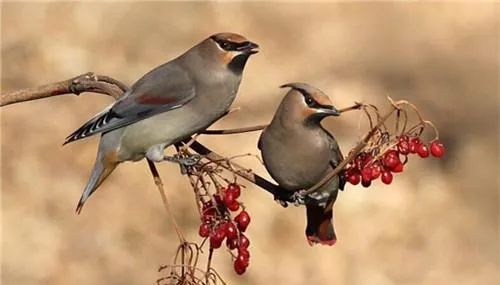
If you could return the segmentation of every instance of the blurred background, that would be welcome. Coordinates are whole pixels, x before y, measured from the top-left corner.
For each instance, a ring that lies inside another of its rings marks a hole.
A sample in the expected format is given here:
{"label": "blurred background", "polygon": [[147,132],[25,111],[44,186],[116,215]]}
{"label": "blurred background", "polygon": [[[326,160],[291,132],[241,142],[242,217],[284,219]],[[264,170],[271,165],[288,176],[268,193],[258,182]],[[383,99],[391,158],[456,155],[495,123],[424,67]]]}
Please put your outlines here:
{"label": "blurred background", "polygon": [[[261,45],[261,52],[249,60],[235,106],[243,108],[215,125],[218,129],[268,123],[285,92],[277,86],[294,81],[307,82],[325,91],[339,108],[358,100],[373,103],[387,110],[386,96],[409,100],[419,106],[425,117],[435,122],[448,150],[443,160],[413,158],[404,173],[398,175],[389,187],[376,182],[368,189],[353,185],[339,195],[334,211],[338,243],[333,247],[309,247],[305,238],[305,208],[282,208],[265,192],[249,184],[242,197],[253,219],[248,232],[251,243],[251,264],[245,276],[234,275],[228,254],[221,250],[215,255],[215,266],[230,284],[343,284],[376,285],[405,284],[499,284],[499,216],[498,212],[499,128],[499,4],[491,2],[471,3],[265,3],[51,3],[3,3],[1,25],[2,93],[67,79],[89,71],[110,76],[130,84],[152,68],[178,55],[212,33],[226,31],[241,33]],[[158,266],[170,262],[177,245],[177,239],[164,209],[145,162],[123,164],[87,203],[81,215],[75,215],[74,210],[94,162],[98,137],[61,147],[65,137],[112,101],[110,97],[87,93],[80,96],[61,96],[1,108],[2,284],[153,284],[158,276]],[[191,188],[186,178],[181,176],[176,165],[164,163],[159,168],[176,215],[187,238],[197,242],[198,219]],[[226,156],[257,152],[256,145],[259,133],[202,138],[201,142]],[[337,136],[345,154],[360,137],[358,126],[360,114],[353,112],[344,116],[325,120],[323,125]],[[239,162],[268,177],[263,167],[256,159],[246,158]]]}

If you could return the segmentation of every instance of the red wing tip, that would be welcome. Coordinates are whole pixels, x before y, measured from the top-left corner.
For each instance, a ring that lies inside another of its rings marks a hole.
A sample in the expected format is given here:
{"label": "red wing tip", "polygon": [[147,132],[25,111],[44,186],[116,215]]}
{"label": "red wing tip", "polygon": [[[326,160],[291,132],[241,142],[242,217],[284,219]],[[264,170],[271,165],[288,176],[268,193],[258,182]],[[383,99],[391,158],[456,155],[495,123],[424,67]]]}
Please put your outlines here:
{"label": "red wing tip", "polygon": [[308,235],[307,240],[310,246],[312,246],[316,244],[326,245],[331,246],[335,245],[337,241],[336,239],[328,240],[321,240],[317,237],[313,236],[309,236]]}

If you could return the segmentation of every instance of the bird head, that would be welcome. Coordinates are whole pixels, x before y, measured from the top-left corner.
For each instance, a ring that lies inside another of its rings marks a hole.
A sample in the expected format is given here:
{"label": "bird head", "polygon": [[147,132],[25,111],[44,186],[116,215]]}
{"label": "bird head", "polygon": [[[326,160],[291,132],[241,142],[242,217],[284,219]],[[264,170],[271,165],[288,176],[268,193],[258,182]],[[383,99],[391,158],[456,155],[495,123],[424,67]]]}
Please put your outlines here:
{"label": "bird head", "polygon": [[259,47],[257,44],[250,41],[248,39],[241,35],[233,33],[218,33],[211,36],[201,43],[201,47],[203,51],[203,54],[213,59],[215,63],[229,69],[236,74],[241,74],[249,57],[258,52],[257,48]]}
{"label": "bird head", "polygon": [[311,122],[315,122],[319,123],[322,119],[328,116],[339,116],[340,112],[335,108],[327,95],[320,90],[310,85],[303,83],[288,83],[279,87],[284,88],[291,88],[283,100],[281,112],[285,112],[284,116],[288,117],[289,120],[308,123]]}

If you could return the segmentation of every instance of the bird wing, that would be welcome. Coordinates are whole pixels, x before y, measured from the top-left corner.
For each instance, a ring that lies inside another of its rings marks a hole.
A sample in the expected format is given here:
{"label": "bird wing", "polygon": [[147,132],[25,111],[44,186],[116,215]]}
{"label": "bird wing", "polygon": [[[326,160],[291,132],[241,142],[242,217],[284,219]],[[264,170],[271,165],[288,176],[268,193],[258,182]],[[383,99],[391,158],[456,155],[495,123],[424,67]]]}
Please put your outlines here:
{"label": "bird wing", "polygon": [[195,86],[188,74],[178,65],[171,63],[166,63],[154,69],[145,75],[130,88],[121,98],[91,119],[77,130],[67,137],[64,144],[100,133],[117,129],[147,118],[160,113],[165,112],[181,107],[195,97]]}
{"label": "bird wing", "polygon": [[[330,144],[330,149],[332,150],[333,154],[332,160],[330,162],[331,167],[334,169],[344,160],[344,157],[336,140],[327,130],[323,129],[328,136]],[[339,189],[344,190],[344,187],[346,183],[346,179],[344,174],[345,170],[342,170],[339,174]]]}

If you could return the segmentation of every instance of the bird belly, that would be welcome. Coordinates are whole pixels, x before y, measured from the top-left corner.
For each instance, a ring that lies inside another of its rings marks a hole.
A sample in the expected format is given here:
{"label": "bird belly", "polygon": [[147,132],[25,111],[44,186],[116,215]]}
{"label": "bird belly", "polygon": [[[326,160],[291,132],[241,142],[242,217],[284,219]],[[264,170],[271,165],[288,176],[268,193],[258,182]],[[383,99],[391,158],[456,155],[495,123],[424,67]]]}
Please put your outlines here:
{"label": "bird belly", "polygon": [[118,155],[121,160],[139,160],[143,158],[149,149],[160,145],[165,148],[207,128],[222,116],[233,102],[212,102],[200,108],[201,102],[194,100],[180,108],[168,111],[137,122],[126,127],[121,138],[120,149]]}
{"label": "bird belly", "polygon": [[303,143],[308,144],[303,138],[290,138],[282,137],[280,138],[268,138],[267,143],[267,147],[263,150],[262,154],[265,165],[270,174],[277,183],[284,188],[291,191],[295,191],[311,187],[325,176],[330,167],[329,161],[331,156],[330,152],[327,147],[314,148],[313,146],[309,147],[299,147],[293,142],[297,142],[297,139],[302,139]]}

